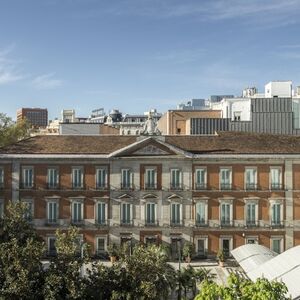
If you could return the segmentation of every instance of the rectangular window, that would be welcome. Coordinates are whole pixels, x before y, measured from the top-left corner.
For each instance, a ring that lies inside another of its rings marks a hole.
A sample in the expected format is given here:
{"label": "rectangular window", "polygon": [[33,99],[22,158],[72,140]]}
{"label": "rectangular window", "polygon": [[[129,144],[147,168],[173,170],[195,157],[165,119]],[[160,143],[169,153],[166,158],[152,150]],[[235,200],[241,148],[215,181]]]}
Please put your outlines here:
{"label": "rectangular window", "polygon": [[59,176],[58,169],[56,168],[49,168],[47,173],[48,184],[48,188],[53,189],[54,189],[58,188],[59,180]]}
{"label": "rectangular window", "polygon": [[33,201],[31,200],[26,200],[22,201],[26,204],[26,210],[24,216],[25,219],[30,222],[31,221],[33,220],[34,214],[34,210]]}
{"label": "rectangular window", "polygon": [[257,173],[256,168],[246,168],[245,173],[245,186],[246,190],[256,190],[257,188]]}
{"label": "rectangular window", "polygon": [[181,187],[181,171],[178,169],[172,169],[171,172],[171,189],[181,189],[182,185]]}
{"label": "rectangular window", "polygon": [[221,226],[231,226],[231,204],[227,203],[221,203],[221,212],[220,210],[221,216]]}
{"label": "rectangular window", "polygon": [[270,188],[273,190],[280,190],[282,187],[282,179],[281,168],[279,167],[272,167],[270,170]]}
{"label": "rectangular window", "polygon": [[121,174],[122,177],[121,182],[121,187],[124,189],[131,189],[132,187],[132,182],[131,177],[132,177],[130,169],[122,169]]}
{"label": "rectangular window", "polygon": [[97,237],[97,245],[96,243],[97,254],[101,254],[105,253],[106,249],[106,238],[104,237]]}
{"label": "rectangular window", "polygon": [[230,168],[221,168],[220,171],[220,189],[223,190],[230,190],[232,187],[232,172]]}
{"label": "rectangular window", "polygon": [[148,167],[145,171],[145,189],[156,189],[157,187],[157,183],[156,169],[148,169]]}
{"label": "rectangular window", "polygon": [[202,226],[207,224],[206,217],[206,208],[207,204],[203,202],[198,202],[196,205],[196,224]]}
{"label": "rectangular window", "polygon": [[96,170],[96,187],[99,189],[103,189],[107,188],[107,170],[105,168],[101,168]]}
{"label": "rectangular window", "polygon": [[271,224],[273,226],[281,226],[282,222],[281,221],[281,203],[273,203],[272,206]]}
{"label": "rectangular window", "polygon": [[132,223],[131,212],[131,204],[129,203],[122,203],[121,206],[121,223],[126,225],[130,225]]}
{"label": "rectangular window", "polygon": [[283,239],[281,238],[271,238],[271,250],[279,254],[282,252],[282,245]]}
{"label": "rectangular window", "polygon": [[55,256],[56,254],[56,248],[55,244],[56,240],[56,237],[48,237],[48,255],[51,256]]}
{"label": "rectangular window", "polygon": [[257,214],[256,216],[257,204],[255,203],[247,203],[246,206],[246,225],[249,226],[256,226],[257,224]]}
{"label": "rectangular window", "polygon": [[58,203],[55,201],[48,201],[47,204],[47,210],[48,222],[51,223],[57,223],[58,215]]}
{"label": "rectangular window", "polygon": [[233,120],[236,121],[241,121],[241,111],[237,111],[233,112]]}
{"label": "rectangular window", "polygon": [[72,222],[75,223],[79,223],[83,221],[83,204],[82,202],[74,201],[72,203]]}
{"label": "rectangular window", "polygon": [[72,168],[72,185],[74,189],[79,189],[83,188],[83,170],[80,166],[80,168]]}
{"label": "rectangular window", "polygon": [[24,167],[23,170],[23,183],[22,181],[23,185],[23,188],[32,188],[33,186],[33,167]]}
{"label": "rectangular window", "polygon": [[181,223],[181,205],[178,203],[172,203],[171,206],[171,223],[174,225],[180,225]]}
{"label": "rectangular window", "polygon": [[206,189],[206,168],[197,168],[195,174],[195,189],[198,190],[202,190]]}
{"label": "rectangular window", "polygon": [[97,212],[96,217],[97,215],[97,220],[96,220],[98,224],[106,224],[106,204],[103,202],[99,202],[95,205],[97,205]]}
{"label": "rectangular window", "polygon": [[4,188],[4,169],[2,168],[0,168],[0,188]]}
{"label": "rectangular window", "polygon": [[146,206],[146,224],[155,224],[156,220],[156,204],[154,203],[147,203]]}

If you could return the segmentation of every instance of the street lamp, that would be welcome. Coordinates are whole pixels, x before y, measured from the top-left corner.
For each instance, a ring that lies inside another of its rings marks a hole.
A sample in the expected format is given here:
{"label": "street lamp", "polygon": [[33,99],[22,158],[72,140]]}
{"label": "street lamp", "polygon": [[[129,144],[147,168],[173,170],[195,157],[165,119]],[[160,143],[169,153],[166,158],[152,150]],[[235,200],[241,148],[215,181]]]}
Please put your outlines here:
{"label": "street lamp", "polygon": [[178,268],[180,272],[181,264],[181,240],[179,240],[177,241],[178,255]]}

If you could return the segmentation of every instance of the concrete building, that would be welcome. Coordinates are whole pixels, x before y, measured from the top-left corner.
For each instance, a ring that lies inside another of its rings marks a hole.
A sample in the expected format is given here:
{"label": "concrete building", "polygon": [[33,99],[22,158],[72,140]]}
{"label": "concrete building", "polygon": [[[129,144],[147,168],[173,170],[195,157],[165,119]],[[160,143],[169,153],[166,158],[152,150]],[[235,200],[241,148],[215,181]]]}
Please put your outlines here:
{"label": "concrete building", "polygon": [[221,111],[213,110],[190,110],[192,111],[184,110],[169,110],[161,117],[157,123],[157,127],[160,132],[164,135],[187,135],[191,134],[191,119],[194,118],[201,119],[205,118],[212,119],[220,119],[222,115],[221,116]]}
{"label": "concrete building", "polygon": [[194,243],[197,257],[214,257],[219,249],[223,249],[227,255],[232,249],[247,243],[259,243],[279,253],[300,243],[300,137],[230,132],[212,136],[152,136],[144,137],[122,136],[37,136],[20,142],[0,150],[0,211],[4,210],[9,200],[27,202],[30,212],[27,216],[45,240],[50,254],[54,251],[55,230],[73,224],[80,229],[80,238],[91,245],[92,253],[103,256],[109,243],[128,243],[132,245],[139,242],[169,245],[173,259],[177,257],[179,244],[189,240]]}
{"label": "concrete building", "polygon": [[186,104],[182,103],[177,106],[177,109],[180,110],[206,110],[210,109],[209,104],[208,106],[207,100],[203,99],[192,99],[192,100],[187,102]]}
{"label": "concrete building", "polygon": [[47,109],[39,108],[21,108],[17,110],[17,122],[18,122],[25,119],[29,121],[32,126],[36,128],[45,128],[48,124],[48,111]]}

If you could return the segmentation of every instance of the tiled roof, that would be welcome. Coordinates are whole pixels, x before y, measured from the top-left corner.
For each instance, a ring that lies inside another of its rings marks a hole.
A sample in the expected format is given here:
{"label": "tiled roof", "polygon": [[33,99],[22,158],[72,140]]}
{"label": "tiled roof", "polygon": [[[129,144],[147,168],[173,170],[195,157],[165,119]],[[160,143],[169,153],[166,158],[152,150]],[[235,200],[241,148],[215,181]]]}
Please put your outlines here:
{"label": "tiled roof", "polygon": [[20,141],[17,143],[0,149],[0,153],[15,154],[108,154],[136,142],[136,137],[132,136],[94,136],[72,135],[64,135],[50,136],[36,136]]}
{"label": "tiled roof", "polygon": [[300,154],[300,136],[282,135],[263,134],[239,132],[222,132],[217,135],[211,136],[166,136],[166,142],[168,143],[189,152],[196,154],[271,154]]}
{"label": "tiled roof", "polygon": [[[211,136],[165,136],[165,145],[172,145],[182,150],[196,154],[300,154],[300,136],[275,135],[234,132],[222,132],[217,135]],[[15,144],[0,149],[0,154],[108,154],[137,142],[137,136],[121,136],[117,135],[103,136],[81,136],[77,135],[69,136],[62,135],[60,136],[38,136],[23,140]],[[138,147],[136,143],[134,150]],[[127,147],[127,154],[129,149]]]}

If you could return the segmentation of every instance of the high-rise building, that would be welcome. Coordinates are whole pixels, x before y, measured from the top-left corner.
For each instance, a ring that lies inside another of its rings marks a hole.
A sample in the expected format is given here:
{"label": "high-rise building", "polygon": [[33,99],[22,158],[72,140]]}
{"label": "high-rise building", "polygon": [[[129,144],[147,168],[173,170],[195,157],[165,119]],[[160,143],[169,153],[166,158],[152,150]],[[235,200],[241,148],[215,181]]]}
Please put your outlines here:
{"label": "high-rise building", "polygon": [[30,122],[32,126],[39,128],[40,127],[46,127],[48,124],[48,110],[43,108],[19,108],[21,109],[17,110],[17,122],[22,121],[20,120],[26,119]]}

